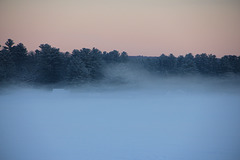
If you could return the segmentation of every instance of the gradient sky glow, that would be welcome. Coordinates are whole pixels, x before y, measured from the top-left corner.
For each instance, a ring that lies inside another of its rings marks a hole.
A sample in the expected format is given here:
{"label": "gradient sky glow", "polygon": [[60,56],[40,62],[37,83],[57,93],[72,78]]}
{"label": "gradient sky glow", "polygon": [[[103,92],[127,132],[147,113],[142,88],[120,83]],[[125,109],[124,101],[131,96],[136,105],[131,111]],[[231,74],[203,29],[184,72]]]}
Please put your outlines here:
{"label": "gradient sky glow", "polygon": [[158,56],[163,53],[167,54],[172,53],[175,55],[190,53],[196,54],[201,53],[214,54],[219,57],[225,54],[231,54],[240,55],[240,0],[40,0],[0,0],[0,43],[2,46],[9,37],[17,43],[21,42],[30,50],[36,50],[40,44],[47,43],[64,51],[70,51],[84,47],[89,48],[95,47],[103,51],[109,51],[115,49],[121,51],[127,51],[129,55],[135,55]]}

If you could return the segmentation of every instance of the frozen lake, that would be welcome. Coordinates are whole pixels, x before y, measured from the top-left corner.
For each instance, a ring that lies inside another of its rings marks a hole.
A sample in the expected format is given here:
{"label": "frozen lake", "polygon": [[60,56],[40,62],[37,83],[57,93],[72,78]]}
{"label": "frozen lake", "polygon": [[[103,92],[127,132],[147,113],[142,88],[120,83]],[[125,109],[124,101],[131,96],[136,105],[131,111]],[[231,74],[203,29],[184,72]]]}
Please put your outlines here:
{"label": "frozen lake", "polygon": [[196,85],[196,84],[181,85],[173,83],[168,86],[163,84],[159,87],[149,86],[141,88],[127,87],[123,89],[116,88],[106,89],[86,88],[78,91],[62,90],[47,91],[36,89],[17,89],[0,94],[0,159],[3,160],[235,160],[240,159],[240,92],[237,87],[228,88],[210,87],[203,84]]}

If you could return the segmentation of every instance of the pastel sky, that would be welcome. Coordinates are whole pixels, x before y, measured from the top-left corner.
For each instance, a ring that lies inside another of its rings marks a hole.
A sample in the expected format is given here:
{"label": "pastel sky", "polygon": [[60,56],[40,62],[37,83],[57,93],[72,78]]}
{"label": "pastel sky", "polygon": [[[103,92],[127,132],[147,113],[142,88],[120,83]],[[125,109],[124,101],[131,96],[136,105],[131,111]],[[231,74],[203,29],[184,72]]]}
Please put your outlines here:
{"label": "pastel sky", "polygon": [[197,54],[201,53],[214,54],[219,57],[226,54],[231,54],[240,55],[240,0],[0,0],[0,43],[2,46],[9,37],[17,43],[21,42],[27,47],[29,51],[37,49],[40,44],[47,43],[64,51],[72,51],[73,49],[90,48],[95,47],[103,51],[110,51],[115,49],[121,51],[126,51],[130,55],[135,55],[158,56],[163,53],[167,55],[170,53],[177,55],[189,53]]}

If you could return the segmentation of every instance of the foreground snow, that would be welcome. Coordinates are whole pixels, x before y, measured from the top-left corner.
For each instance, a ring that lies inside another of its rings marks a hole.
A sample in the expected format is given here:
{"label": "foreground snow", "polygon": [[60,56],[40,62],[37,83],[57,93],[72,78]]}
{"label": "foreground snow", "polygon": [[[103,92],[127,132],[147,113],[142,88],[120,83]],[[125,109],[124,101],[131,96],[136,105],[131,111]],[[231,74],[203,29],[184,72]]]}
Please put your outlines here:
{"label": "foreground snow", "polygon": [[15,91],[0,95],[0,159],[5,160],[235,160],[240,158],[240,93],[229,90],[210,90],[206,87],[201,86],[185,88],[177,87],[167,87],[162,84],[162,88],[156,88],[152,87],[139,89],[121,89],[117,88],[109,89],[89,89],[77,91],[61,90],[48,91],[27,89],[19,89]]}

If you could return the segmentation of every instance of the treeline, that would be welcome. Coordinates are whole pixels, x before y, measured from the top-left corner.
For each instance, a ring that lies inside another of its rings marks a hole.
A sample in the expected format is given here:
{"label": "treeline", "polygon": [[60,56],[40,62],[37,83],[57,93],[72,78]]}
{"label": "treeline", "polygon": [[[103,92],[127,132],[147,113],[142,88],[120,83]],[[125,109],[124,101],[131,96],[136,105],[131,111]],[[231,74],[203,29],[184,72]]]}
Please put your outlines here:
{"label": "treeline", "polygon": [[105,68],[110,67],[116,64],[127,63],[139,67],[139,69],[145,69],[154,74],[162,76],[175,75],[199,75],[219,76],[231,73],[239,75],[240,73],[240,56],[230,55],[218,58],[214,55],[200,54],[194,56],[190,53],[184,56],[175,57],[172,53],[168,56],[163,54],[159,57],[127,56],[129,55],[125,52],[120,53],[116,50],[109,52],[102,52],[95,48],[91,49],[83,48],[80,50],[74,49],[72,53],[66,52],[60,52],[58,48],[54,48],[47,44],[41,44],[39,49],[34,52],[28,52],[25,46],[21,43],[15,45],[12,39],[8,39],[4,46],[0,49],[0,83],[13,83],[22,82],[32,84],[56,84],[60,83],[75,84],[79,84],[101,80],[105,78],[104,71]]}
{"label": "treeline", "polygon": [[110,64],[121,63],[126,63],[128,56],[126,52],[119,53],[119,52],[115,50],[110,52],[102,52],[95,48],[91,49],[83,48],[80,50],[74,49],[71,54],[68,52],[60,52],[58,48],[54,48],[47,44],[40,44],[40,49],[33,52],[28,52],[25,46],[21,43],[14,45],[13,40],[9,39],[7,41],[0,51],[0,82],[9,83],[22,82],[26,83],[43,84],[53,84],[62,83],[75,84],[94,81],[102,79],[104,77],[103,72],[104,67]]}
{"label": "treeline", "polygon": [[240,75],[240,56],[232,55],[226,55],[220,58],[218,58],[214,55],[210,54],[210,55],[205,54],[207,53],[198,54],[194,56],[190,53],[184,56],[180,55],[181,56],[175,57],[172,53],[168,56],[167,56],[163,54],[161,56],[157,57],[144,57],[142,56],[134,57],[133,60],[135,63],[139,64],[149,71],[159,75],[165,76],[172,75],[192,75],[215,76],[236,75]]}

